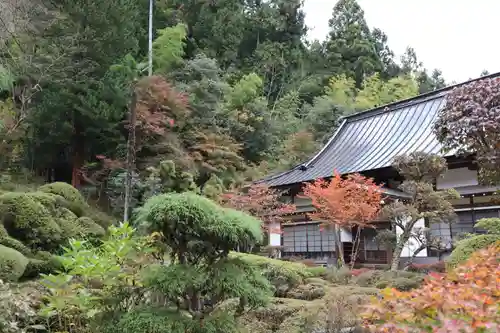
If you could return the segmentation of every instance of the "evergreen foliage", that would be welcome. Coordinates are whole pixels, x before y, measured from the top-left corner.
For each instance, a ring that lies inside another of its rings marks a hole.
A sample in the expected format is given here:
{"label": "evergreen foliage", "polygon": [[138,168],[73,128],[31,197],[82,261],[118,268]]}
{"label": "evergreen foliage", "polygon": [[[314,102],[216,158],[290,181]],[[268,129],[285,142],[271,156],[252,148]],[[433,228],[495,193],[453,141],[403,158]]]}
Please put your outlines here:
{"label": "evergreen foliage", "polygon": [[447,260],[448,265],[451,267],[455,267],[460,264],[468,260],[474,252],[486,248],[491,245],[500,242],[500,235],[496,234],[488,234],[486,235],[477,235],[466,238],[458,241],[455,248]]}
{"label": "evergreen foliage", "polygon": [[148,229],[161,235],[161,239],[170,249],[170,262],[168,266],[162,265],[152,266],[146,274],[145,285],[153,290],[162,294],[177,311],[165,316],[170,325],[178,325],[176,329],[185,330],[203,323],[203,332],[221,332],[222,327],[230,332],[237,332],[234,316],[216,310],[219,304],[230,299],[237,299],[239,303],[235,315],[240,316],[247,306],[251,308],[264,305],[271,292],[268,280],[253,266],[241,259],[229,256],[229,252],[240,246],[251,246],[257,244],[262,238],[260,221],[239,211],[221,207],[207,198],[189,192],[164,194],[152,197],[139,210],[137,214],[139,222]]}
{"label": "evergreen foliage", "polygon": [[391,270],[398,270],[400,259],[404,246],[410,241],[418,245],[411,255],[412,260],[420,252],[428,247],[440,250],[451,247],[451,244],[447,244],[441,239],[437,237],[432,237],[426,228],[415,226],[420,219],[425,219],[430,223],[453,223],[457,218],[450,200],[460,197],[454,189],[439,191],[434,190],[434,181],[447,170],[446,160],[436,155],[417,152],[406,155],[402,155],[395,158],[393,166],[405,179],[399,188],[409,195],[409,199],[393,202],[384,207],[384,215],[391,221],[393,233],[397,228],[401,233],[394,238],[384,235],[378,238],[390,243],[383,244],[394,248]]}
{"label": "evergreen foliage", "polygon": [[23,274],[29,261],[24,255],[17,251],[13,249],[0,245],[0,280],[7,281],[17,281]]}
{"label": "evergreen foliage", "polygon": [[[343,115],[413,96],[443,86],[443,80],[439,71],[427,72],[418,60],[414,50],[409,48],[399,64],[388,44],[388,37],[379,29],[369,29],[361,6],[354,0],[343,0],[336,3],[330,22],[330,32],[325,41],[306,42],[303,3],[299,0],[287,1],[279,0],[244,2],[234,0],[155,3],[153,31],[153,77],[145,77],[147,48],[147,1],[115,0],[103,4],[98,1],[67,2],[42,0],[30,6],[5,6],[14,13],[7,18],[24,17],[21,21],[7,23],[23,26],[2,39],[0,61],[0,167],[18,170],[25,168],[47,176],[48,181],[61,180],[87,189],[91,198],[111,207],[116,216],[121,215],[128,113],[133,106],[137,113],[137,141],[133,208],[148,198],[141,198],[149,167],[157,168],[160,161],[173,161],[177,173],[182,173],[201,189],[215,174],[223,191],[274,170],[286,169],[309,158],[326,138],[333,133]],[[69,209],[79,217],[86,214],[80,199],[67,197],[56,188],[40,190],[60,195],[70,203]],[[136,94],[136,102],[132,104],[132,91]]]}
{"label": "evergreen foliage", "polygon": [[[38,260],[35,254],[40,250],[54,252],[60,251],[62,246],[66,245],[70,239],[83,237],[93,239],[97,239],[105,235],[105,229],[85,214],[93,215],[92,211],[79,192],[69,184],[60,183],[42,185],[36,192],[6,192],[0,195],[0,244],[18,251],[30,258]],[[75,212],[83,216],[78,217]],[[43,258],[45,262],[49,258]]]}

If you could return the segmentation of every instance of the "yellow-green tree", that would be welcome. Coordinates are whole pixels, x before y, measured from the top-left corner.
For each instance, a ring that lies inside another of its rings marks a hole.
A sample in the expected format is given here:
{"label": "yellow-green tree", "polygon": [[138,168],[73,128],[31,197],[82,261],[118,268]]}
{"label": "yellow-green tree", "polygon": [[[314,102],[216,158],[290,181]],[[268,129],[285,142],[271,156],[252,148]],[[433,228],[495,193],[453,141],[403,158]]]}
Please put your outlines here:
{"label": "yellow-green tree", "polygon": [[413,97],[418,94],[418,84],[412,77],[405,75],[395,77],[386,81],[382,80],[377,72],[363,81],[361,89],[356,89],[354,80],[343,75],[331,78],[325,93],[337,104],[341,106],[345,106],[347,113],[352,113],[357,111],[361,111],[380,106],[401,100]]}

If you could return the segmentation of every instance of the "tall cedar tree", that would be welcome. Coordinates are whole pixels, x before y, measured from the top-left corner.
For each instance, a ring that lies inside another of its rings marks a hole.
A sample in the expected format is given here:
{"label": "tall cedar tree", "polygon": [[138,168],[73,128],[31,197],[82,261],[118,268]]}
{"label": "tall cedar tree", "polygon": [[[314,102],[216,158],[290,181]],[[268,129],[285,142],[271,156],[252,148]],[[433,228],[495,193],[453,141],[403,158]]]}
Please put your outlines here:
{"label": "tall cedar tree", "polygon": [[480,167],[480,175],[483,182],[491,184],[500,184],[500,78],[484,78],[455,88],[447,95],[445,107],[439,111],[438,119],[435,124],[435,131],[439,140],[450,150],[458,150],[464,153],[475,153]]}
{"label": "tall cedar tree", "polygon": [[384,66],[375,46],[375,41],[369,28],[364,16],[364,12],[356,0],[339,0],[334,7],[332,17],[329,21],[330,32],[329,37],[325,44],[326,48],[329,65],[340,70],[339,74],[345,74],[346,76],[354,79],[358,88],[361,87],[364,78],[382,70]]}
{"label": "tall cedar tree", "polygon": [[381,205],[382,195],[381,186],[374,183],[373,179],[357,174],[348,175],[344,180],[339,173],[335,172],[333,178],[329,181],[322,179],[315,180],[313,183],[304,183],[304,195],[312,200],[312,204],[316,211],[308,215],[315,220],[322,221],[323,226],[332,227],[335,234],[335,250],[341,263],[345,265],[342,243],[340,239],[340,233],[341,229],[347,229],[353,231],[356,226],[357,230],[351,255],[351,266],[354,264],[359,246],[361,228],[371,227],[371,223],[378,215],[381,209]]}
{"label": "tall cedar tree", "polygon": [[419,152],[408,155],[402,155],[395,158],[393,166],[405,179],[399,188],[410,197],[403,201],[397,200],[384,207],[383,213],[390,221],[392,225],[392,231],[396,231],[396,238],[391,266],[391,270],[398,270],[401,255],[405,246],[414,240],[421,242],[422,228],[417,227],[418,221],[425,220],[429,223],[451,223],[455,221],[456,217],[453,206],[449,200],[459,197],[455,190],[436,191],[433,184],[447,169],[446,160],[440,156]]}

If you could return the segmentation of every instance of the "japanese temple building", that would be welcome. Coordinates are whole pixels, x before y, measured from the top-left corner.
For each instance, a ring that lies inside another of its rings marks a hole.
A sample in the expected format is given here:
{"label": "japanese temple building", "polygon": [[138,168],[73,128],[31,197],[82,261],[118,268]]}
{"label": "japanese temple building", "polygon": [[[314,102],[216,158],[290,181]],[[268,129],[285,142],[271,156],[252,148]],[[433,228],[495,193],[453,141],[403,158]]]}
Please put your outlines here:
{"label": "japanese temple building", "polygon": [[[297,210],[284,225],[272,227],[281,228],[281,232],[270,235],[271,245],[282,247],[281,257],[296,256],[313,259],[321,263],[328,263],[334,256],[333,232],[326,230],[320,231],[319,222],[310,220],[306,213],[314,210],[309,199],[301,198],[301,188],[303,183],[320,178],[330,178],[335,170],[342,174],[359,173],[372,178],[378,183],[384,184],[384,192],[387,197],[403,200],[407,195],[397,189],[403,179],[391,165],[395,156],[416,152],[423,152],[437,154],[446,158],[449,171],[435,183],[437,189],[455,188],[460,194],[461,198],[453,202],[458,218],[456,223],[427,225],[425,220],[417,222],[418,227],[429,226],[433,235],[441,237],[448,245],[444,255],[452,250],[454,240],[463,233],[480,232],[473,227],[479,219],[487,217],[500,217],[500,205],[495,204],[493,193],[500,188],[483,186],[478,183],[477,169],[472,159],[443,152],[442,147],[434,135],[432,126],[440,109],[445,103],[446,96],[456,85],[412,98],[344,117],[336,131],[322,149],[314,156],[307,161],[287,171],[267,177],[261,181],[275,188],[286,190],[288,200],[297,206]],[[390,261],[391,253],[377,244],[374,240],[376,230],[368,228],[363,230],[358,261],[365,264],[385,264]],[[439,256],[428,249],[421,252],[415,261],[421,263],[437,261]],[[353,237],[346,231],[341,234],[344,247],[348,249]],[[408,243],[403,253],[404,258],[410,256],[415,244]],[[376,221],[377,228],[390,228],[389,221]],[[487,77],[499,77],[499,73]]]}

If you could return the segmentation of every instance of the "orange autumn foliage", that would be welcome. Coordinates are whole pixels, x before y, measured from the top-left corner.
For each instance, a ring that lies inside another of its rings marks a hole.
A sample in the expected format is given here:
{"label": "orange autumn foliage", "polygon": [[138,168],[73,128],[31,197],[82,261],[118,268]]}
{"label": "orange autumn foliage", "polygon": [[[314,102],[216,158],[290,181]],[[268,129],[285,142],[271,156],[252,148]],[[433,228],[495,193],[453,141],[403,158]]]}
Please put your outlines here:
{"label": "orange autumn foliage", "polygon": [[453,332],[469,333],[478,332],[500,332],[500,242],[488,248],[477,252],[465,263],[447,274],[431,274],[421,288],[406,292],[399,292],[393,289],[387,289],[383,291],[382,298],[373,300],[363,315],[366,326],[376,332],[390,332],[394,333],[411,332],[434,332],[438,333]]}
{"label": "orange autumn foliage", "polygon": [[295,211],[295,206],[290,204],[279,201],[283,193],[264,184],[254,184],[245,189],[241,189],[225,193],[220,196],[219,202],[222,206],[231,208],[245,212],[262,220],[263,222],[263,229],[267,231],[271,224],[280,224],[285,221],[286,215],[291,214]]}
{"label": "orange autumn foliage", "polygon": [[136,105],[136,122],[137,130],[142,137],[160,136],[164,136],[167,131],[175,125],[175,121],[185,118],[189,113],[187,96],[180,92],[176,91],[172,85],[162,77],[157,75],[142,78],[137,84],[136,89],[137,98]]}
{"label": "orange autumn foliage", "polygon": [[329,181],[322,179],[318,179],[311,183],[305,183],[304,188],[304,196],[310,198],[316,211],[308,215],[313,219],[323,221],[323,224],[328,226],[335,225],[339,227],[350,228],[354,226],[367,227],[378,215],[381,208],[382,193],[381,186],[374,183],[373,179],[365,177],[359,174],[352,174],[343,179],[339,173],[335,172],[333,178]]}

